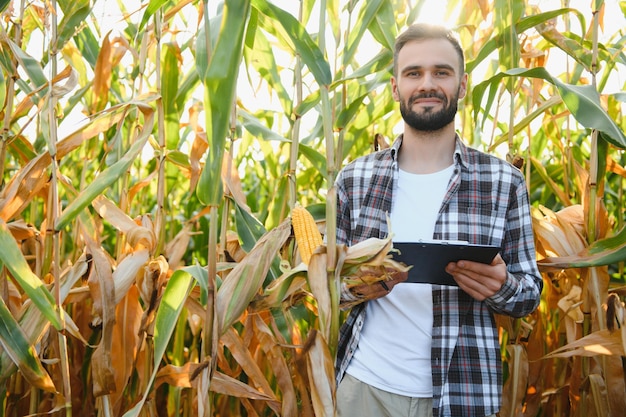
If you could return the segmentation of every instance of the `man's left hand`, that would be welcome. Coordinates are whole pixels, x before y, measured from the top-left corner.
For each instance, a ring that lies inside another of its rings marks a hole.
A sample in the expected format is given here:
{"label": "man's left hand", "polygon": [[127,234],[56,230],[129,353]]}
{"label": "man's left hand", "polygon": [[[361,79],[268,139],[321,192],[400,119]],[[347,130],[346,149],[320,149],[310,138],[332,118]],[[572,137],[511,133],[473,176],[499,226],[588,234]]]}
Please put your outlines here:
{"label": "man's left hand", "polygon": [[498,292],[507,279],[507,272],[506,265],[499,253],[489,265],[477,262],[464,260],[449,263],[446,268],[446,272],[453,276],[459,287],[475,299],[481,301],[492,296]]}

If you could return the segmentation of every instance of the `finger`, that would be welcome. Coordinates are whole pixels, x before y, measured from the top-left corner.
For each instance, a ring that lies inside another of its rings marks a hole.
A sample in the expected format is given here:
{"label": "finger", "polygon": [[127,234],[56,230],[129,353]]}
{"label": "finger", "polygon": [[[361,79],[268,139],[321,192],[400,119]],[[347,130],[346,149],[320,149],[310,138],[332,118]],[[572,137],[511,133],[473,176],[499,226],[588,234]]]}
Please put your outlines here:
{"label": "finger", "polygon": [[473,278],[464,273],[457,273],[453,275],[455,280],[461,289],[474,298],[480,301],[484,300],[487,296],[487,289],[480,281]]}

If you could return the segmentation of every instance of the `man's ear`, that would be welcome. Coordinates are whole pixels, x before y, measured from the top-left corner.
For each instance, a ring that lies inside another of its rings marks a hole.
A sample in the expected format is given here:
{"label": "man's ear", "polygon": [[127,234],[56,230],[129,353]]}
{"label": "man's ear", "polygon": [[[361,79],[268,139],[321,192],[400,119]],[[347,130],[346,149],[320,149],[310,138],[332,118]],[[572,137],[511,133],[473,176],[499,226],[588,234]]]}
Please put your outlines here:
{"label": "man's ear", "polygon": [[459,92],[459,97],[457,98],[461,99],[465,98],[467,92],[468,74],[464,73],[461,79],[460,83]]}
{"label": "man's ear", "polygon": [[397,102],[399,101],[399,96],[397,86],[397,81],[395,77],[393,75],[390,80],[391,84],[392,92],[393,99]]}

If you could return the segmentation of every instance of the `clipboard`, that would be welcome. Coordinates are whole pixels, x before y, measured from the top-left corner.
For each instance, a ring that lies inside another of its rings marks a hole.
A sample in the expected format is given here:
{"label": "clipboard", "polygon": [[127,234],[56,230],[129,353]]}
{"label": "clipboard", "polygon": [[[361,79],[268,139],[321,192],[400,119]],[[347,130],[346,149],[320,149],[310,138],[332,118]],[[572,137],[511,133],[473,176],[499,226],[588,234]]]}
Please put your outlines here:
{"label": "clipboard", "polygon": [[441,241],[423,242],[406,243],[400,242],[393,242],[393,248],[399,251],[391,251],[393,259],[413,267],[409,270],[407,282],[412,283],[425,283],[454,286],[459,286],[451,275],[444,271],[447,263],[462,260],[466,260],[490,264],[501,249],[497,246]]}

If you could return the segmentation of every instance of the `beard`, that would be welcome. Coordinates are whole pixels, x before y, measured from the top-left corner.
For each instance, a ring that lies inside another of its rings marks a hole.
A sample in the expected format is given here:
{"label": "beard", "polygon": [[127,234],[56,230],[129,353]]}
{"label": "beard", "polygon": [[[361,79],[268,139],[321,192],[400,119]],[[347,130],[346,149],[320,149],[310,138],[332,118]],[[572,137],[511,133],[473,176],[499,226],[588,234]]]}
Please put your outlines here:
{"label": "beard", "polygon": [[[406,101],[400,99],[400,111],[403,119],[407,125],[419,131],[433,132],[440,130],[449,124],[453,122],[457,112],[459,92],[458,90],[454,97],[448,102],[446,95],[435,93],[431,93],[416,95],[411,97]],[[412,104],[417,100],[423,98],[430,98],[435,97],[442,100],[443,106],[441,110],[436,111],[431,107],[425,107],[422,113],[418,113],[412,110]]]}

